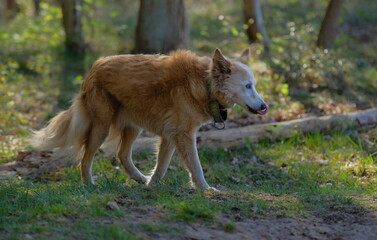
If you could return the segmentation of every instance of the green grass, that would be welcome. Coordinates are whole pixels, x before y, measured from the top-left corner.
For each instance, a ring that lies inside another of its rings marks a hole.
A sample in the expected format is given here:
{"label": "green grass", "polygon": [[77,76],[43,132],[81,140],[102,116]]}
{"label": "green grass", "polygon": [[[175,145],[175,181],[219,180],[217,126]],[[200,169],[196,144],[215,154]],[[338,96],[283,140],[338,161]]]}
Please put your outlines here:
{"label": "green grass", "polygon": [[227,223],[226,223],[222,225],[222,229],[226,232],[230,232],[229,233],[236,231],[236,227],[233,223],[229,222]]}
{"label": "green grass", "polygon": [[[156,234],[173,236],[184,230],[184,223],[192,223],[221,229],[226,232],[237,231],[232,221],[257,216],[274,216],[303,217],[314,216],[325,217],[337,213],[356,215],[371,211],[377,211],[377,207],[373,202],[377,192],[376,149],[369,147],[362,139],[363,135],[354,132],[338,133],[330,135],[313,134],[279,142],[263,142],[230,150],[201,150],[200,155],[208,182],[222,191],[221,193],[201,192],[191,189],[188,183],[188,175],[175,156],[165,180],[155,187],[151,188],[126,180],[122,170],[110,163],[108,159],[102,158],[95,162],[94,172],[98,179],[95,186],[85,186],[81,184],[78,169],[69,168],[39,182],[24,179],[4,180],[0,186],[0,236],[11,239],[21,238],[26,234],[42,239],[52,236],[57,239],[64,238],[91,237],[95,239],[123,239],[142,238]],[[153,154],[145,152],[136,156],[135,161],[145,173],[152,168],[154,160]],[[107,202],[115,200],[120,205],[120,210],[111,210],[106,207]],[[226,216],[227,221],[222,220],[221,216]]]}

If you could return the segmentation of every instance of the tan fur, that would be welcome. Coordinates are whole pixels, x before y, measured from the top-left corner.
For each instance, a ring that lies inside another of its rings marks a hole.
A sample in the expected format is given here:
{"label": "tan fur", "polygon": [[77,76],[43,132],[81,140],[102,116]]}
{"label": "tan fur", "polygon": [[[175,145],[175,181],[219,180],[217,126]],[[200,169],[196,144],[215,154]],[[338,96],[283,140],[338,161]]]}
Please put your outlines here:
{"label": "tan fur", "polygon": [[[236,60],[227,59],[217,50],[212,60],[207,57],[199,57],[189,51],[177,51],[167,56],[161,55],[120,55],[101,58],[95,62],[86,78],[82,84],[81,89],[70,108],[54,117],[47,127],[35,133],[32,142],[37,148],[62,150],[72,148],[80,160],[82,179],[84,183],[93,183],[91,172],[92,163],[94,154],[110,133],[109,139],[118,143],[117,157],[123,165],[128,175],[132,178],[140,182],[153,184],[164,176],[175,148],[189,172],[193,183],[199,189],[210,189],[204,178],[196,147],[196,133],[199,127],[212,118],[209,107],[209,97],[207,89],[208,79],[213,78],[212,90],[220,103],[228,107],[232,105],[232,94],[226,86],[226,80],[233,79],[230,74],[246,74],[244,70],[237,66]],[[142,129],[145,129],[160,136],[161,140],[156,166],[150,179],[146,177],[132,164],[132,144]]]}

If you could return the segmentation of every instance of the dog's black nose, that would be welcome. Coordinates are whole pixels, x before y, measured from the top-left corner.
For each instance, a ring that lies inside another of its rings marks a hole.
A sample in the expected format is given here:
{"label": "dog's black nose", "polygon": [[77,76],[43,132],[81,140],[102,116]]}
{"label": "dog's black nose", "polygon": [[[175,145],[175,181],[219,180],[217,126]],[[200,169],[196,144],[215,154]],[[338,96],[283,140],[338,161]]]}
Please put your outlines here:
{"label": "dog's black nose", "polygon": [[264,111],[268,108],[267,104],[263,103],[262,103],[260,107],[261,112],[262,111]]}

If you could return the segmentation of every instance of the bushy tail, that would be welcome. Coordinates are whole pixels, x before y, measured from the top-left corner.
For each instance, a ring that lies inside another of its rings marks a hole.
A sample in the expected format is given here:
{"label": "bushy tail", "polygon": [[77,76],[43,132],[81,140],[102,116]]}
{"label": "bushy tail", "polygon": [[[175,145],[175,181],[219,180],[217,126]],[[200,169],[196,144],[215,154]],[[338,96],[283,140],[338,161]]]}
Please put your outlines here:
{"label": "bushy tail", "polygon": [[83,103],[80,97],[76,97],[71,107],[67,110],[60,113],[52,119],[46,127],[38,131],[34,131],[30,140],[32,146],[40,150],[57,150],[62,154],[71,154],[76,157],[80,157],[82,153],[83,149],[91,123],[86,111]]}

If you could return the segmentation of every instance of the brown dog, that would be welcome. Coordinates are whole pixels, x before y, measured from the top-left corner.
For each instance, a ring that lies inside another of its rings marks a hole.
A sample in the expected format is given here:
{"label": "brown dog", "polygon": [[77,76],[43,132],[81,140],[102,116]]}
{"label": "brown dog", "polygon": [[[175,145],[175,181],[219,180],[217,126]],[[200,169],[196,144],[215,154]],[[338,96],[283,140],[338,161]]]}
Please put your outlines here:
{"label": "brown dog", "polygon": [[[175,149],[189,172],[193,184],[200,189],[213,189],[206,183],[198,156],[196,145],[196,132],[202,124],[214,118],[216,122],[223,122],[222,110],[238,104],[252,113],[265,114],[268,108],[255,89],[255,82],[253,74],[247,65],[250,53],[249,49],[245,50],[239,59],[231,59],[224,56],[219,49],[216,49],[212,59],[207,57],[200,57],[189,51],[177,51],[167,56],[163,55],[120,55],[101,58],[95,62],[83,83],[80,92],[69,109],[60,113],[51,120],[47,127],[35,132],[31,144],[40,149],[72,150],[81,163],[81,175],[84,183],[93,184],[91,171],[94,154],[111,132],[110,139],[117,135],[120,139],[117,153],[117,157],[123,165],[130,178],[143,183],[152,184],[163,178]],[[161,141],[157,158],[157,162],[152,175],[148,177],[144,176],[134,165],[132,161],[132,144],[139,134],[143,128],[160,136]]]}

